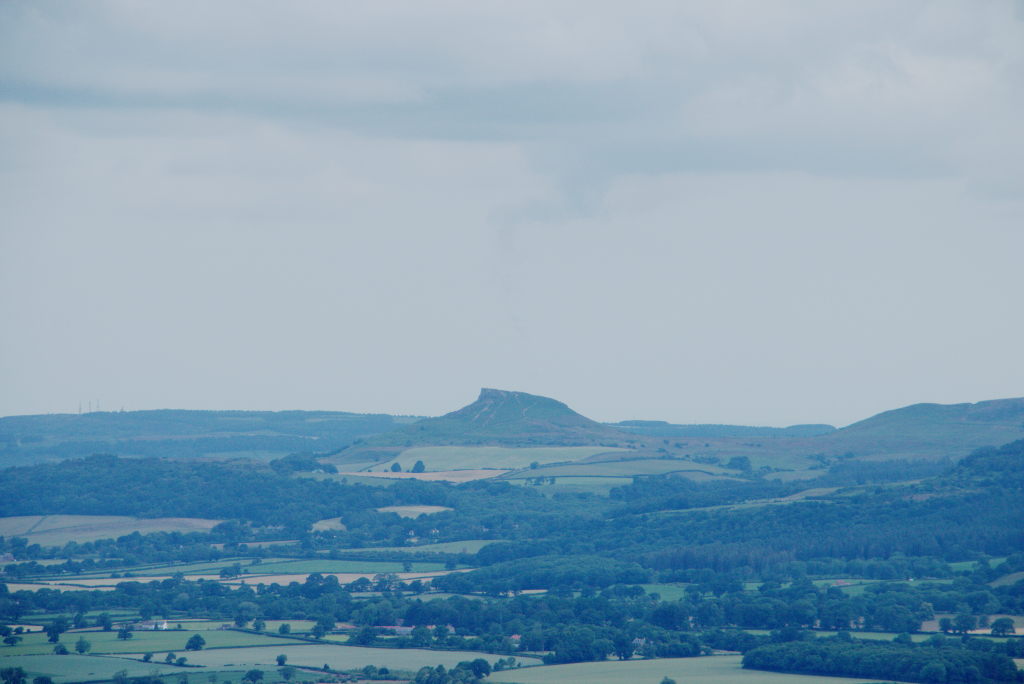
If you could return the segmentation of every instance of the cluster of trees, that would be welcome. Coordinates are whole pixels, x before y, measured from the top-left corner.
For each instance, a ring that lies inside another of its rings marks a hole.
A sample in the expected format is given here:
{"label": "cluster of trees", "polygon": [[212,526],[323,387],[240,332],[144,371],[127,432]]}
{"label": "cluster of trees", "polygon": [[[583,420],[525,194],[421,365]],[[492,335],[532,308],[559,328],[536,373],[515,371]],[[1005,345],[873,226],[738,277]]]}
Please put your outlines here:
{"label": "cluster of trees", "polygon": [[401,487],[373,487],[302,478],[287,478],[246,465],[151,459],[129,459],[100,455],[58,463],[6,469],[0,479],[0,516],[58,514],[56,513],[99,515],[116,513],[144,517],[196,517],[246,520],[258,526],[274,526],[278,533],[304,535],[314,521],[354,511],[372,512],[376,507],[406,504],[448,505],[450,488],[431,483],[407,482]]}
{"label": "cluster of trees", "polygon": [[[265,619],[309,619],[317,622],[312,636],[321,638],[339,622],[352,622],[360,628],[351,639],[356,644],[479,650],[507,653],[518,651],[551,651],[550,662],[600,659],[610,654],[628,658],[633,652],[651,656],[697,656],[705,645],[744,651],[758,643],[722,645],[722,629],[799,630],[814,627],[842,630],[859,628],[912,633],[937,609],[962,611],[974,624],[988,612],[1005,607],[1003,596],[1019,602],[1024,593],[1024,581],[1005,587],[989,588],[968,574],[949,582],[886,582],[868,586],[862,594],[850,596],[837,587],[819,587],[806,578],[787,586],[769,582],[756,591],[745,591],[737,580],[690,586],[686,598],[665,602],[633,585],[614,584],[599,592],[592,586],[584,586],[578,596],[567,586],[544,595],[519,595],[511,598],[485,599],[456,596],[426,601],[402,591],[415,589],[383,574],[376,580],[343,585],[332,575],[312,574],[302,583],[231,587],[212,581],[189,582],[179,578],[146,582],[124,581],[112,591],[63,592],[52,590],[6,592],[0,584],[0,620],[14,622],[32,612],[66,613],[75,617],[55,620],[48,627],[55,639],[71,625],[84,626],[86,611],[134,608],[145,618],[182,614],[215,616],[261,632]],[[410,636],[389,637],[387,628],[400,623],[415,628]],[[371,588],[383,591],[377,598],[354,599],[351,592]],[[606,570],[630,574],[638,569],[624,565]],[[592,559],[593,568],[580,567],[583,573],[595,571],[600,559]]]}
{"label": "cluster of trees", "polygon": [[491,668],[485,659],[475,659],[471,661],[462,661],[450,670],[441,665],[434,667],[423,667],[416,673],[413,684],[478,684],[485,677],[491,673]]}
{"label": "cluster of trees", "polygon": [[743,666],[747,668],[820,675],[870,678],[929,684],[965,683],[980,684],[1001,682],[1015,683],[1023,680],[1011,658],[992,651],[952,647],[943,643],[916,646],[907,639],[902,643],[886,643],[831,639],[814,639],[767,645],[748,651],[743,657]]}

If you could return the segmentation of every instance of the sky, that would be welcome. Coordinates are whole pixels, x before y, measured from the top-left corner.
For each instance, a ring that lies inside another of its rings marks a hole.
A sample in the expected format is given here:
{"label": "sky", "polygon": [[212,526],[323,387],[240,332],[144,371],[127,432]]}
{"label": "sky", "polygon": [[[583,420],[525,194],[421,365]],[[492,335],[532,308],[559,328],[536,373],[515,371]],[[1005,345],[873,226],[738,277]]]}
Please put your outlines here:
{"label": "sky", "polygon": [[153,408],[316,409],[436,416],[469,403],[484,386],[552,396],[596,420],[655,419],[681,423],[846,424],[915,402],[956,403],[1024,395],[1024,1],[933,0],[537,2],[134,1],[5,0],[0,15],[0,415]]}

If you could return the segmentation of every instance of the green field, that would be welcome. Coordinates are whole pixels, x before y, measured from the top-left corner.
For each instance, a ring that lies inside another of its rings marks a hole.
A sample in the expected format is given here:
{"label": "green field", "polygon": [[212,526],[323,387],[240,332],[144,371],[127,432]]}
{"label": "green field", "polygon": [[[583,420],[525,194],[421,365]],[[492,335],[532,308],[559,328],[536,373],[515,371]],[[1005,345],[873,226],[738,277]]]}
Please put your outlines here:
{"label": "green field", "polygon": [[394,513],[403,518],[414,519],[424,515],[428,515],[453,510],[451,507],[423,505],[397,505],[377,508],[376,511],[384,513]]}
{"label": "green field", "polygon": [[[288,665],[311,667],[320,667],[326,664],[332,669],[350,669],[373,665],[405,670],[416,670],[423,666],[442,664],[449,668],[461,661],[483,657],[491,661],[503,656],[471,651],[435,651],[420,649],[398,649],[374,648],[325,644],[300,644],[275,647],[205,650],[188,654],[190,664],[196,664],[216,668],[228,667],[242,669],[273,666],[277,655],[286,654]],[[521,659],[536,664],[540,660],[527,658]],[[154,656],[154,660],[164,658],[162,653]]]}
{"label": "green field", "polygon": [[132,677],[144,676],[154,673],[165,675],[188,671],[162,663],[143,663],[121,658],[72,654],[64,656],[38,655],[15,657],[0,657],[0,668],[13,667],[24,667],[30,681],[33,677],[42,675],[49,676],[56,682],[77,682],[93,680],[108,680],[119,671],[124,670]]}
{"label": "green field", "polygon": [[533,667],[492,673],[488,681],[509,684],[563,684],[567,682],[585,682],[589,684],[657,684],[666,675],[683,684],[848,684],[873,680],[776,673],[741,669],[741,656],[707,656],[705,657],[644,660],[614,661]]}
{"label": "green field", "polygon": [[[119,581],[145,580],[150,577],[170,576],[177,573],[218,575],[221,570],[239,562],[243,571],[241,579],[249,577],[258,582],[258,575],[301,573],[362,573],[371,574],[403,571],[403,563],[398,561],[307,559],[271,559],[252,565],[252,558],[232,558],[219,561],[185,564],[151,565],[117,570],[121,574],[130,573],[132,577],[114,578]],[[72,584],[77,579],[111,578],[112,571],[57,576],[62,580]],[[421,561],[415,561],[412,572],[432,572],[443,569],[443,563]],[[452,548],[472,547],[474,552],[480,547],[472,546],[489,542],[452,542]],[[427,552],[426,547],[409,547],[410,551],[420,548]],[[399,550],[407,550],[399,547],[393,547]]]}
{"label": "green field", "polygon": [[634,475],[654,475],[672,473],[686,474],[696,472],[712,475],[737,475],[737,471],[729,470],[718,466],[699,464],[688,461],[669,459],[637,459],[631,460],[605,461],[543,467],[507,475],[504,479],[516,479],[542,476],[547,477],[575,476],[580,477],[628,477]]}
{"label": "green field", "polygon": [[676,601],[686,597],[687,595],[685,590],[688,585],[683,583],[675,583],[671,584],[665,583],[658,583],[654,584],[645,584],[639,585],[648,593],[658,593],[662,601]]}
{"label": "green field", "polygon": [[340,549],[342,553],[363,552],[388,552],[399,551],[405,553],[475,553],[486,546],[501,540],[465,540],[404,547],[372,547]]}
{"label": "green field", "polygon": [[416,462],[422,460],[427,471],[436,471],[485,468],[506,469],[528,468],[533,461],[542,464],[581,460],[600,453],[609,453],[623,450],[604,447],[526,447],[522,448],[502,447],[463,447],[459,446],[439,447],[415,447],[401,452],[397,458],[374,466],[377,471],[383,467],[389,469],[393,463],[399,463],[404,471],[411,469]]}
{"label": "green field", "polygon": [[1006,586],[1014,584],[1024,579],[1024,572],[1015,572],[1003,576],[989,583],[992,587]]}
{"label": "green field", "polygon": [[[153,651],[184,650],[185,643],[197,630],[135,630],[131,639],[118,640],[116,631],[75,631],[62,634],[59,641],[70,651],[74,653],[74,645],[81,636],[91,643],[91,654],[127,653]],[[218,648],[248,646],[266,646],[295,643],[293,641],[272,636],[228,630],[212,631],[202,629],[207,648]],[[0,650],[0,655],[44,655],[53,653],[54,644],[48,642],[46,635],[40,632],[24,635],[23,641],[15,646],[3,646]],[[172,621],[171,626],[177,624]]]}
{"label": "green field", "polygon": [[83,542],[123,536],[137,531],[143,534],[162,531],[173,532],[206,532],[222,521],[196,518],[162,518],[144,519],[121,516],[51,515],[47,516],[17,516],[0,518],[0,535],[5,537],[18,536],[27,538],[29,542],[47,546],[62,546],[70,541]]}
{"label": "green field", "polygon": [[[369,574],[403,572],[403,562],[395,561],[334,560],[328,559],[315,559],[313,560],[293,560],[265,563],[247,568],[251,574],[326,573],[364,573]],[[411,572],[432,572],[444,569],[444,564],[437,562],[413,561]]]}

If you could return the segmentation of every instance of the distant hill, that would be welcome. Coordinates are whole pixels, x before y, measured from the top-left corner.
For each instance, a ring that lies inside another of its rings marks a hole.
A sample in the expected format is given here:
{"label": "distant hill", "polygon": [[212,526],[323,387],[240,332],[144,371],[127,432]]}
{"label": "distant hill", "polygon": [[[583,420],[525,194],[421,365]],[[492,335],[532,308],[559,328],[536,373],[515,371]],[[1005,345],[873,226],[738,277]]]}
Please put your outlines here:
{"label": "distant hill", "polygon": [[627,447],[638,440],[631,434],[586,418],[556,399],[520,392],[483,388],[476,401],[456,411],[434,418],[426,418],[393,431],[368,438],[339,454],[340,462],[357,460],[371,454],[378,459],[397,450],[423,446],[493,446],[516,447],[551,446],[590,446]]}
{"label": "distant hill", "polygon": [[274,458],[297,452],[325,452],[338,450],[358,439],[391,430],[416,418],[323,411],[223,411],[154,410],[144,411],[16,416],[0,418],[0,465],[8,466],[79,457],[102,453],[130,456],[149,456],[183,458],[226,457]]}
{"label": "distant hill", "polygon": [[938,462],[963,458],[977,448],[1024,439],[1024,397],[952,405],[918,404],[888,411],[840,429],[825,425],[800,425],[783,428],[724,425],[688,425],[636,420],[605,425],[586,418],[556,399],[526,393],[484,388],[474,403],[440,417],[422,418],[321,411],[204,411],[170,410],[0,417],[0,466],[28,464],[105,453],[121,455],[187,458],[275,458],[299,452],[327,455],[334,464],[388,462],[407,448],[437,446],[553,447],[578,446],[625,447],[633,451],[589,459],[675,458],[713,465],[746,455],[756,469],[823,471],[838,462],[913,460]]}
{"label": "distant hill", "polygon": [[736,438],[785,437],[812,437],[826,435],[835,432],[837,428],[831,425],[821,424],[796,425],[788,427],[760,427],[718,424],[674,424],[662,421],[631,420],[607,424],[612,427],[636,434],[658,437],[681,438]]}
{"label": "distant hill", "polygon": [[822,438],[823,450],[833,454],[851,452],[856,456],[873,459],[963,457],[977,448],[1004,444],[1024,437],[1024,397],[949,405],[922,403],[884,412],[850,425]]}

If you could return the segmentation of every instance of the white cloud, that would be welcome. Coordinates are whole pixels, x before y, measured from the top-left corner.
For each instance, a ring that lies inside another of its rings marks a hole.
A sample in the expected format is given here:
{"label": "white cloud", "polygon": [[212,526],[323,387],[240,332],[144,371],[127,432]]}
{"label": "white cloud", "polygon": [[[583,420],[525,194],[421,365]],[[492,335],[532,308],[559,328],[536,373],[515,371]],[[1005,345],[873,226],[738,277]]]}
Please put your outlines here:
{"label": "white cloud", "polygon": [[9,324],[0,339],[0,413],[67,409],[100,394],[113,406],[308,407],[438,413],[469,399],[480,384],[553,394],[598,417],[747,422],[851,421],[903,401],[979,399],[1020,392],[1015,260],[1022,249],[1024,25],[1007,2],[722,3],[303,3],[9,2],[0,7],[0,181],[6,222],[0,233],[0,318]]}

